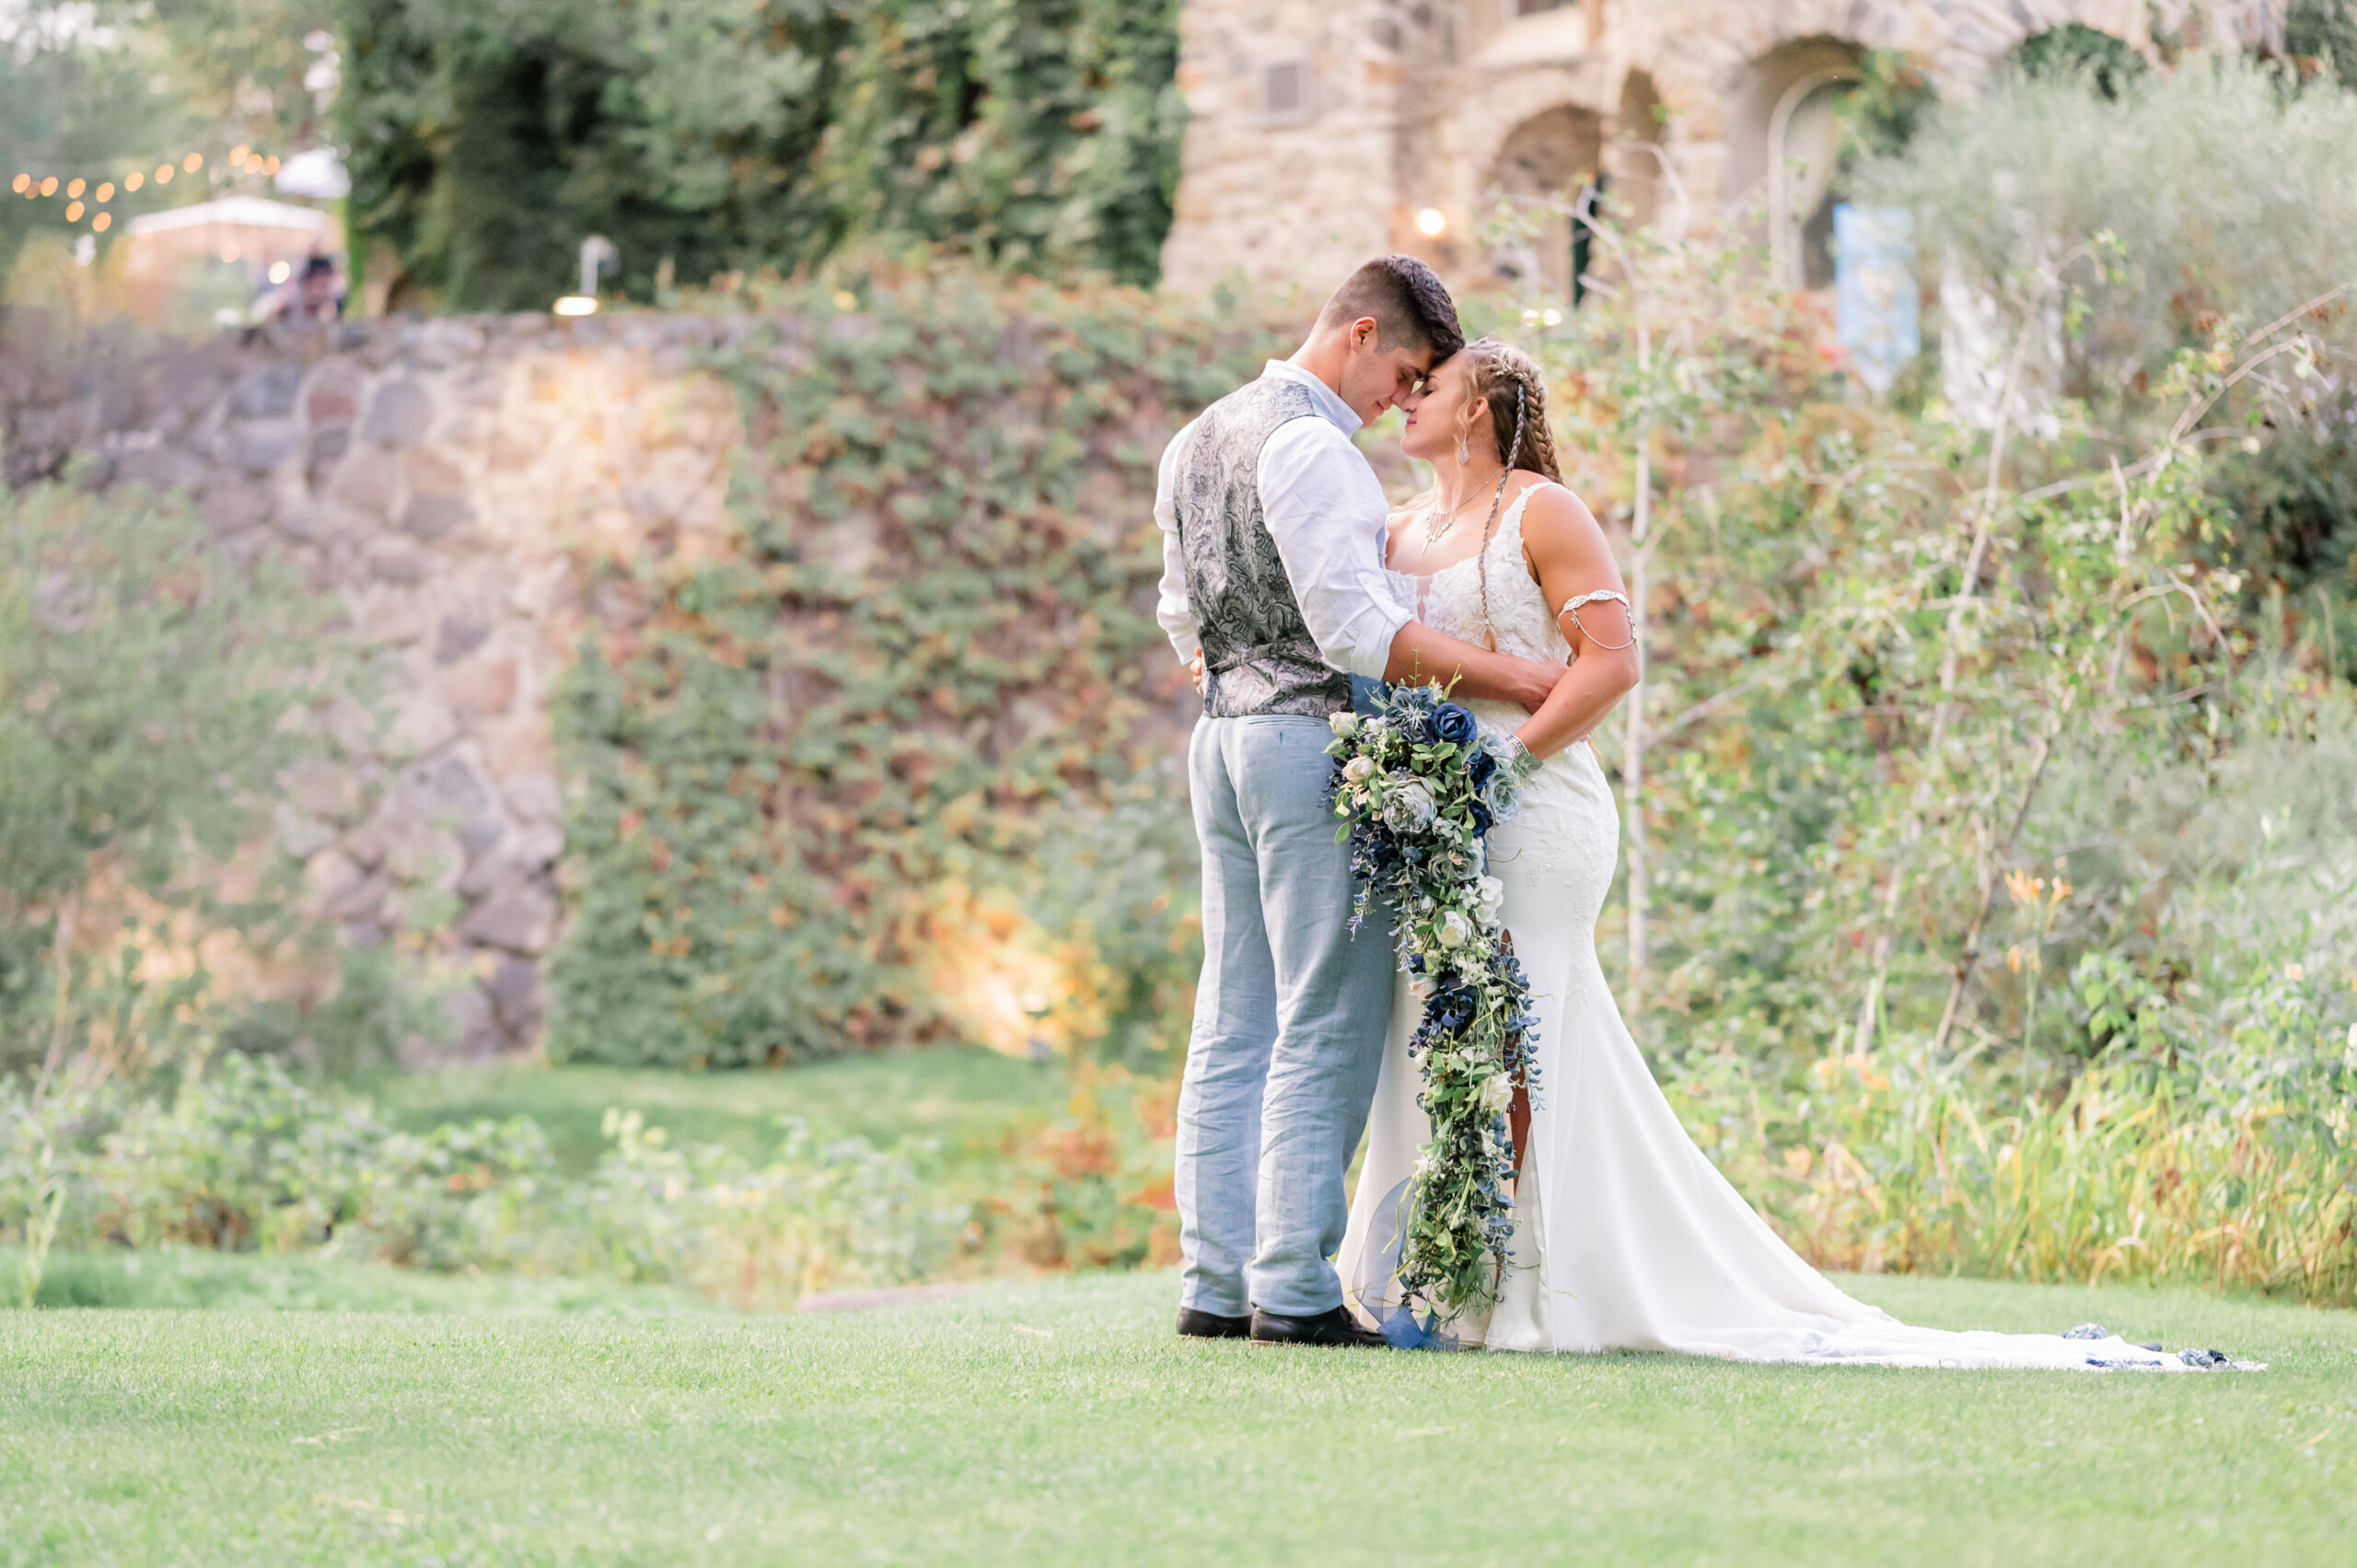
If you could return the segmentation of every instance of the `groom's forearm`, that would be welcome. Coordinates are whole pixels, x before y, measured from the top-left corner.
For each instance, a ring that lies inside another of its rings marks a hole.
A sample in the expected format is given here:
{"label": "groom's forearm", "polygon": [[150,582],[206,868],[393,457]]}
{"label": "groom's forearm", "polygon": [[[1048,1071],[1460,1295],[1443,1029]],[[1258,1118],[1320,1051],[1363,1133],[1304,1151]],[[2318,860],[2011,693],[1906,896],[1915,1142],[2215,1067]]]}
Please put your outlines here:
{"label": "groom's forearm", "polygon": [[1410,621],[1394,635],[1384,679],[1390,681],[1454,683],[1454,695],[1512,703],[1533,714],[1544,704],[1562,672],[1562,668],[1486,650],[1444,635],[1418,621]]}

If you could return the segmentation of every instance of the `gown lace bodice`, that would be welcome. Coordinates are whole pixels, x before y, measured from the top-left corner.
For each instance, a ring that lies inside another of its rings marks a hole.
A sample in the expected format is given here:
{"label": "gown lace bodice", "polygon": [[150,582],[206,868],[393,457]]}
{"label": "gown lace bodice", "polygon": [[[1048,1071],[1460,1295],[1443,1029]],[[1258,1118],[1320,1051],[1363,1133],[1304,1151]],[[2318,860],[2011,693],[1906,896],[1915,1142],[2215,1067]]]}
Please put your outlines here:
{"label": "gown lace bodice", "polygon": [[[1522,519],[1529,497],[1547,485],[1534,484],[1524,490],[1504,511],[1486,551],[1423,575],[1387,570],[1418,621],[1456,640],[1545,663],[1569,664],[1573,652],[1525,558]],[[1618,819],[1608,785],[1591,747],[1583,740],[1554,755],[1525,786],[1520,812],[1492,848],[1527,857],[1535,869],[1562,877],[1601,905],[1616,863]],[[1485,726],[1505,732],[1515,730],[1529,715],[1512,703],[1469,700],[1465,703]],[[1484,618],[1481,565],[1487,556],[1487,612]]]}

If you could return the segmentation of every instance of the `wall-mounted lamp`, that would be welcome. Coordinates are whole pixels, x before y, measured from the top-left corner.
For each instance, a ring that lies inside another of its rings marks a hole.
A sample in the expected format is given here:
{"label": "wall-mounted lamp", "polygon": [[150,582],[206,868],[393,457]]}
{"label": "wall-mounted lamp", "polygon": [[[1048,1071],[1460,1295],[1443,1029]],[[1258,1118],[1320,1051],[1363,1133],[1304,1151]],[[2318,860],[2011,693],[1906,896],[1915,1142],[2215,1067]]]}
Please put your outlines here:
{"label": "wall-mounted lamp", "polygon": [[613,273],[618,263],[618,249],[604,237],[592,235],[582,241],[579,255],[579,292],[559,298],[553,306],[554,314],[565,317],[583,317],[595,314],[598,308],[598,281],[600,274]]}

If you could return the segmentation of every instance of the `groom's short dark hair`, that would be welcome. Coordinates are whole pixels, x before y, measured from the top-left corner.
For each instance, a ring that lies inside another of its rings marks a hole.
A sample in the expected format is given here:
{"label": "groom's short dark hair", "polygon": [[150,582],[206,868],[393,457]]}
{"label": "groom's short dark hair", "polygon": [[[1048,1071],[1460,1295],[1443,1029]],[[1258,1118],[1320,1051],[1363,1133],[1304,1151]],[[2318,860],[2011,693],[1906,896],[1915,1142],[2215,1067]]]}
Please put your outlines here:
{"label": "groom's short dark hair", "polygon": [[1331,296],[1319,316],[1321,327],[1331,327],[1369,317],[1376,322],[1379,343],[1387,348],[1429,349],[1436,365],[1462,348],[1465,342],[1452,297],[1431,267],[1411,256],[1394,254],[1376,258],[1357,269]]}

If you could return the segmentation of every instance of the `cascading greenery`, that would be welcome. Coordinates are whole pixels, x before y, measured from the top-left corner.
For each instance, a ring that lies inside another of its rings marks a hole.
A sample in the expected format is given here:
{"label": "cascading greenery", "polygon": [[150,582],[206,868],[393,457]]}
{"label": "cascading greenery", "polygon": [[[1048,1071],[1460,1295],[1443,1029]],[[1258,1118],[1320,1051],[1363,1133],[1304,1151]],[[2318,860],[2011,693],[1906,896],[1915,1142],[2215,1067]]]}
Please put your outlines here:
{"label": "cascading greenery", "polygon": [[737,493],[737,532],[723,559],[609,567],[599,594],[615,609],[566,681],[558,717],[567,766],[582,784],[566,824],[575,912],[556,965],[552,1051],[575,1059],[725,1066],[780,1062],[976,1025],[943,1012],[945,984],[972,992],[983,1011],[1074,1014],[1086,1035],[1165,1027],[1192,974],[1187,830],[1161,763],[1192,701],[1149,614],[1160,552],[1150,514],[1154,461],[1175,424],[1250,373],[1270,339],[1207,310],[1125,293],[1012,291],[946,271],[867,286],[865,301],[821,284],[776,291],[758,323],[710,366],[737,388],[753,440]]}
{"label": "cascading greenery", "polygon": [[804,269],[852,241],[939,244],[1015,272],[1152,282],[1176,187],[1183,104],[1176,86],[1176,0],[893,0],[851,7],[823,0],[666,0],[618,7],[547,1],[488,8],[417,0],[345,0],[345,85],[338,106],[352,149],[354,238],[390,247],[405,285],[424,300],[455,308],[540,308],[565,285],[582,238],[601,233],[620,247],[620,292],[652,299],[664,272],[695,284],[725,272]]}

